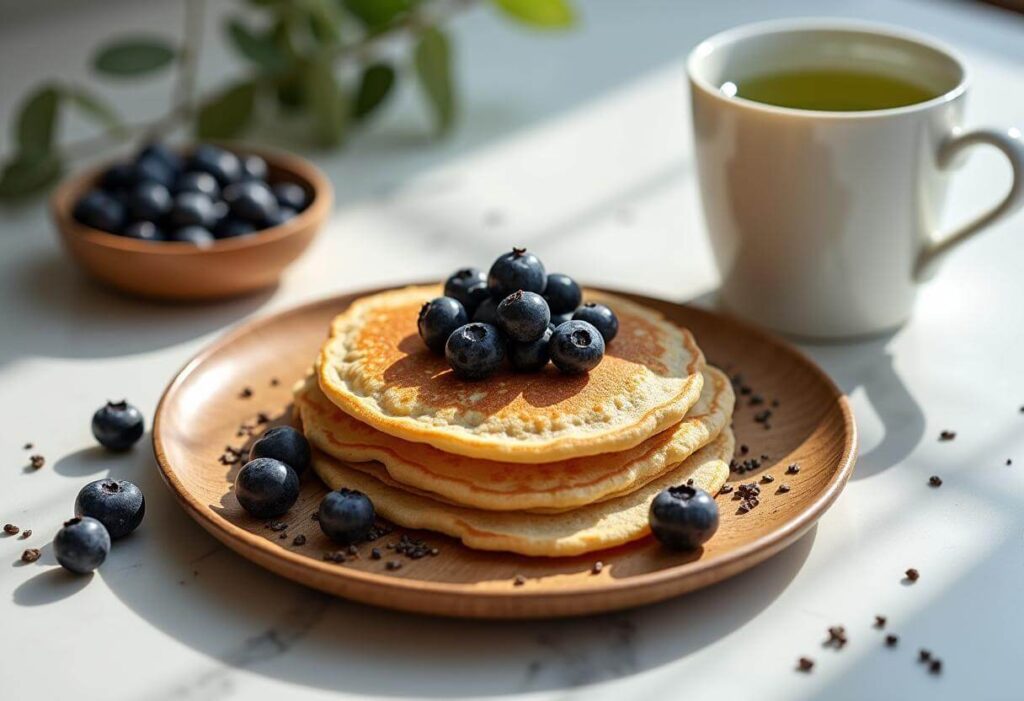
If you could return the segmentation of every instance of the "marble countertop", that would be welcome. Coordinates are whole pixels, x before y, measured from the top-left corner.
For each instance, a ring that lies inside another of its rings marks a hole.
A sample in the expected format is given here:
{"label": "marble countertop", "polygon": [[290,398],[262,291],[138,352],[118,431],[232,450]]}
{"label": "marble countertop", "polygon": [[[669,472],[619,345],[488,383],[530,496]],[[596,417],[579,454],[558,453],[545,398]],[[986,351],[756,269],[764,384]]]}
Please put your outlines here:
{"label": "marble countertop", "polygon": [[[681,300],[710,301],[717,282],[697,203],[683,63],[688,50],[702,37],[732,25],[771,16],[840,15],[885,21],[933,34],[960,49],[975,72],[968,124],[1024,125],[1024,18],[980,5],[944,2],[779,0],[775,3],[589,0],[577,31],[555,36],[520,31],[481,7],[453,21],[465,111],[452,139],[431,144],[413,85],[406,85],[381,121],[359,134],[345,153],[313,155],[336,183],[338,203],[325,232],[276,289],[239,301],[194,307],[147,304],[113,295],[85,281],[59,251],[42,201],[0,211],[0,416],[0,520],[34,530],[29,540],[0,536],[0,699],[466,698],[593,699],[651,698],[869,699],[1017,699],[1024,623],[1024,369],[1024,216],[998,226],[951,257],[935,280],[923,288],[912,323],[891,336],[851,345],[804,346],[852,397],[862,437],[859,465],[843,496],[806,537],[767,563],[707,590],[639,610],[575,620],[501,623],[442,620],[394,613],[330,598],[276,577],[218,545],[178,507],[160,480],[147,445],[119,457],[95,448],[88,417],[105,399],[126,396],[151,418],[164,384],[191,355],[236,322],[329,294],[411,278],[437,277],[464,261],[485,260],[514,241],[538,250],[551,267],[583,272],[584,279]],[[0,121],[7,133],[17,96],[44,75],[81,79],[90,47],[116,29],[177,28],[179,5],[147,1],[70,4],[55,15],[26,13],[0,26]],[[56,567],[48,544],[83,483],[105,476],[133,479],[148,495],[147,521],[92,577],[72,578]],[[959,221],[1006,190],[1009,171],[995,154],[977,153],[955,180],[947,221]],[[161,108],[166,85],[132,89],[132,111],[144,116]],[[204,57],[203,74],[212,82],[232,66],[216,49]],[[845,625],[850,643],[840,651],[822,648],[827,626]],[[931,676],[914,660],[923,646],[945,661],[942,676]],[[884,614],[900,645],[886,649],[873,615]],[[48,461],[39,471],[27,470],[27,441]],[[43,547],[42,560],[23,566],[18,556],[26,546]],[[793,671],[802,654],[818,661],[811,675]],[[908,566],[922,573],[913,587],[900,583]],[[937,441],[944,429],[957,431],[955,442]],[[943,478],[940,490],[926,484],[933,473]]]}

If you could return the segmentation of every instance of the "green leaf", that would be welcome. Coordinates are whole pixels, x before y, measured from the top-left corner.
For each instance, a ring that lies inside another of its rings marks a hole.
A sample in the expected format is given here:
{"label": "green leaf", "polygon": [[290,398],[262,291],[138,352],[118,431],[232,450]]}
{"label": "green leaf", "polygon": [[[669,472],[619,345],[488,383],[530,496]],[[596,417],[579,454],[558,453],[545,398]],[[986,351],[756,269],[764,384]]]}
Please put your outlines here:
{"label": "green leaf", "polygon": [[535,28],[554,29],[568,28],[576,21],[572,7],[563,0],[494,0],[497,6],[508,15],[520,22]]}
{"label": "green leaf", "polygon": [[421,86],[433,110],[437,132],[442,134],[449,130],[454,121],[455,111],[455,99],[451,74],[451,54],[448,39],[437,27],[431,27],[424,30],[415,49],[415,65]]}
{"label": "green leaf", "polygon": [[371,31],[382,29],[409,11],[415,5],[415,0],[344,0],[345,7],[351,14],[355,16]]}
{"label": "green leaf", "polygon": [[58,112],[61,94],[59,86],[48,84],[37,89],[25,99],[18,113],[15,130],[17,144],[19,153],[29,156],[50,153],[56,131]]}
{"label": "green leaf", "polygon": [[300,112],[306,103],[303,82],[297,77],[290,77],[279,82],[275,88],[275,94],[280,107],[289,112]]}
{"label": "green leaf", "polygon": [[43,154],[29,155],[25,154],[16,156],[5,164],[0,174],[0,200],[14,200],[34,193],[44,188],[57,180],[62,172],[62,165],[59,159],[51,154]]}
{"label": "green leaf", "polygon": [[94,56],[92,63],[94,69],[101,73],[119,77],[140,75],[156,71],[169,65],[176,57],[176,49],[162,38],[153,36],[137,36],[114,41],[100,48]]}
{"label": "green leaf", "polygon": [[307,0],[308,19],[311,33],[319,43],[330,45],[337,44],[341,39],[341,15],[335,0]]}
{"label": "green leaf", "polygon": [[197,116],[196,133],[200,139],[223,139],[233,137],[243,131],[251,119],[255,103],[255,85],[249,81],[236,84],[226,89],[201,107]]}
{"label": "green leaf", "polygon": [[241,55],[266,71],[274,73],[284,69],[285,61],[270,31],[260,34],[255,33],[238,18],[231,18],[226,23],[225,27],[228,38]]}
{"label": "green leaf", "polygon": [[311,110],[318,140],[325,146],[337,146],[344,141],[348,124],[349,108],[345,94],[339,85],[333,73],[333,67],[328,57],[324,57],[311,65],[305,75],[306,79],[305,90],[307,100]]}
{"label": "green leaf", "polygon": [[111,105],[97,96],[79,88],[71,88],[64,91],[66,96],[83,115],[100,125],[104,126],[113,131],[120,131],[123,127],[123,123]]}
{"label": "green leaf", "polygon": [[356,98],[354,110],[354,117],[358,120],[362,120],[382,104],[389,94],[394,84],[396,76],[394,69],[389,65],[380,63],[366,67],[362,75]]}

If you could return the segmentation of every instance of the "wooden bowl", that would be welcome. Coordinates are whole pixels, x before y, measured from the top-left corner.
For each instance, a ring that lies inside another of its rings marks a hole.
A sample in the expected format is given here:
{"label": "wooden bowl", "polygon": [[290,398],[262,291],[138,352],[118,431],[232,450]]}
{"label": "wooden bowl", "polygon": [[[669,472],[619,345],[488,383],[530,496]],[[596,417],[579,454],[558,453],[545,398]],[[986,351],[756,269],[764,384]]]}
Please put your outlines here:
{"label": "wooden bowl", "polygon": [[205,249],[183,242],[146,242],[115,235],[79,223],[72,216],[74,205],[83,194],[95,186],[110,163],[82,172],[62,182],[51,197],[51,213],[64,246],[74,260],[96,280],[129,294],[165,300],[206,300],[241,295],[274,285],[284,271],[308,246],[324,222],[332,206],[333,192],[330,182],[321,171],[307,160],[291,154],[239,147],[240,152],[258,155],[267,160],[270,182],[293,182],[305,188],[311,203],[298,215],[281,225],[262,230],[253,235],[220,240]]}

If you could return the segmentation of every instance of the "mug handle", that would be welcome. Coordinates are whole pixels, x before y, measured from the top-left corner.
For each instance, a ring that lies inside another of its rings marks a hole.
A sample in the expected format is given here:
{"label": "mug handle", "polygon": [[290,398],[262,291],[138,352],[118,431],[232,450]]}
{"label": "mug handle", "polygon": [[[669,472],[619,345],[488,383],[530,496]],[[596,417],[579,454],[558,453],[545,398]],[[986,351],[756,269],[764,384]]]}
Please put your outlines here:
{"label": "mug handle", "polygon": [[982,128],[965,133],[958,129],[940,145],[937,161],[940,169],[952,168],[957,156],[966,149],[981,144],[993,146],[1001,151],[1011,165],[1012,179],[1010,190],[998,204],[941,239],[927,243],[918,258],[915,270],[915,279],[920,282],[931,276],[939,259],[956,246],[970,238],[986,227],[1007,216],[1024,206],[1024,134],[1017,128],[1002,130]]}

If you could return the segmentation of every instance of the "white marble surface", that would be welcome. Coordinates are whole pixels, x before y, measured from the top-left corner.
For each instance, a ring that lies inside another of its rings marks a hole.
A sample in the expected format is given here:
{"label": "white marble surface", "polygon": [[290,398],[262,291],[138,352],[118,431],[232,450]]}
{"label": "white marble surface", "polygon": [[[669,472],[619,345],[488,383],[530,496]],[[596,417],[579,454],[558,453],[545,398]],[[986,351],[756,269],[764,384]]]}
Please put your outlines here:
{"label": "white marble surface", "polygon": [[[706,298],[717,283],[696,202],[683,67],[685,53],[702,37],[730,25],[771,16],[838,15],[884,20],[934,34],[960,48],[975,71],[970,123],[1024,125],[1024,19],[972,4],[929,2],[589,1],[581,4],[582,25],[566,37],[529,34],[478,10],[454,22],[466,110],[458,133],[444,144],[422,143],[425,122],[411,87],[346,153],[314,156],[336,181],[339,203],[326,231],[278,289],[252,299],[197,308],[150,305],[117,297],[86,283],[60,254],[41,202],[0,212],[0,463],[0,519],[35,531],[29,541],[0,536],[0,699],[422,698],[516,698],[1019,699],[1024,559],[1024,348],[1024,217],[1001,225],[954,256],[922,293],[913,323],[892,336],[866,343],[806,348],[852,396],[863,437],[858,471],[838,503],[807,537],[768,563],[709,590],[636,611],[572,621],[505,623],[458,622],[396,614],[328,598],[275,577],[222,548],[180,511],[159,479],[147,445],[119,458],[94,449],[88,417],[107,397],[127,396],[151,417],[162,387],[185,360],[225,328],[245,318],[363,285],[443,274],[461,262],[485,260],[512,242],[526,242],[555,267],[583,273],[586,279],[680,299]],[[29,12],[0,23],[0,123],[8,133],[15,96],[45,74],[78,79],[90,45],[115,28],[171,28],[177,25],[177,3],[109,2],[71,5],[57,17]],[[71,578],[55,567],[48,544],[83,483],[106,475],[131,478],[148,494],[147,520],[93,578]],[[965,217],[1006,188],[1008,171],[993,154],[977,154],[955,183],[949,221]],[[134,90],[132,112],[150,114],[162,103],[160,86]],[[946,662],[942,677],[929,676],[914,660],[918,647],[929,647]],[[826,626],[845,624],[851,641],[841,653],[821,648]],[[886,614],[901,645],[887,650],[871,624],[874,613]],[[35,474],[24,470],[26,441],[35,442],[48,464]],[[215,50],[204,60],[204,75],[212,78],[230,69]],[[44,557],[32,566],[15,562],[25,546],[43,547]],[[792,671],[801,654],[818,660],[811,676]],[[913,587],[901,584],[902,572],[913,565],[923,576]],[[938,443],[938,432],[957,430],[956,442]],[[937,491],[925,484],[933,472],[945,481]]]}

